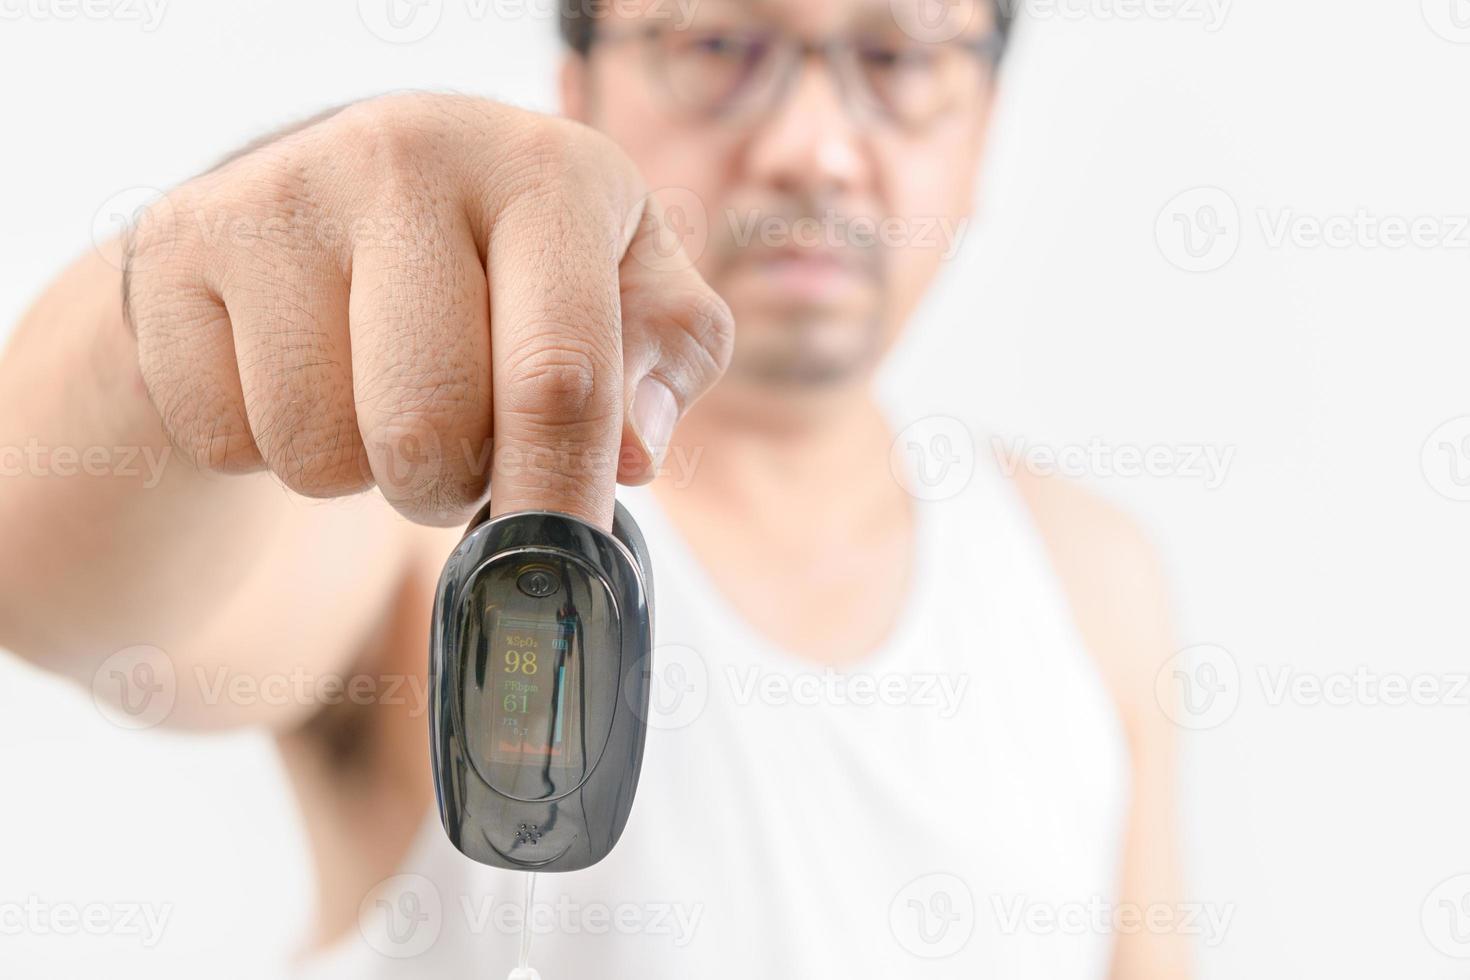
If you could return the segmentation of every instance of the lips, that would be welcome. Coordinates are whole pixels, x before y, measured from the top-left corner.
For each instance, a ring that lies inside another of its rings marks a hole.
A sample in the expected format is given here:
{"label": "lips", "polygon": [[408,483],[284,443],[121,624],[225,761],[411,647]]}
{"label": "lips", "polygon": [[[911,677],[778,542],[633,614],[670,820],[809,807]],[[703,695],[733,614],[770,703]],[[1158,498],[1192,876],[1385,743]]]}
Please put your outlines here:
{"label": "lips", "polygon": [[869,286],[872,278],[864,263],[828,250],[778,250],[742,257],[737,274],[743,272],[759,278],[769,288],[808,300],[832,299],[843,293]]}

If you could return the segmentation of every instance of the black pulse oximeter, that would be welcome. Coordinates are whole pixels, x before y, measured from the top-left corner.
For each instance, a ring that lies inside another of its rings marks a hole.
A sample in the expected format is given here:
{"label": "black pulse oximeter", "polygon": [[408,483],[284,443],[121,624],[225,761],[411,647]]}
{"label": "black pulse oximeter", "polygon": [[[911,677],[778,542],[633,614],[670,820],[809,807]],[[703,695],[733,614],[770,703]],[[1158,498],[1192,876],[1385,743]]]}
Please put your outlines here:
{"label": "black pulse oximeter", "polygon": [[522,512],[490,519],[487,503],[448,560],[436,594],[429,677],[433,775],[442,823],[451,841],[464,855],[487,865],[526,871],[573,871],[601,861],[618,841],[631,809],[645,745],[653,610],[651,569],[641,532],[621,504],[616,505],[612,535],[561,512]]}

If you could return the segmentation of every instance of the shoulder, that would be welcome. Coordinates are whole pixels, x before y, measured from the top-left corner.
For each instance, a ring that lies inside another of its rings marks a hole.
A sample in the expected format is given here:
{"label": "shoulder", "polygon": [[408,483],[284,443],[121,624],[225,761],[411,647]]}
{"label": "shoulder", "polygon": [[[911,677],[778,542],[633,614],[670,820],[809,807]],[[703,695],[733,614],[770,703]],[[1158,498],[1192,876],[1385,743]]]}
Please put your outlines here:
{"label": "shoulder", "polygon": [[1159,716],[1153,705],[1154,677],[1160,666],[1173,652],[1167,582],[1157,551],[1137,523],[1116,506],[1074,482],[1061,477],[1032,475],[1021,469],[1011,478],[1031,513],[1083,639],[1115,697],[1125,721],[1133,734]]}

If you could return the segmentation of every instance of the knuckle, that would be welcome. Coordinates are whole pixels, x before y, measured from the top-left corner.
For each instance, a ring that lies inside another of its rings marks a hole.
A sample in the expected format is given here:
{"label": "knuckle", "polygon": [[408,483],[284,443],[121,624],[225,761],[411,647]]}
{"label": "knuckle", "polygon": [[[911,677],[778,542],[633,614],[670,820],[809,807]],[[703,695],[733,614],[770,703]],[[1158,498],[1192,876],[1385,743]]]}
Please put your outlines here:
{"label": "knuckle", "polygon": [[511,414],[526,417],[549,427],[604,420],[611,414],[611,401],[607,387],[608,371],[607,359],[591,345],[560,338],[554,342],[539,341],[511,354],[506,364],[505,376],[507,386],[500,409]]}
{"label": "knuckle", "polygon": [[695,296],[689,308],[686,331],[693,339],[700,350],[707,354],[716,378],[723,374],[730,362],[733,353],[735,338],[735,327],[733,314],[728,304],[714,292],[706,289]]}
{"label": "knuckle", "polygon": [[407,420],[417,427],[448,435],[474,427],[479,419],[487,416],[488,400],[483,386],[466,376],[451,374],[436,369],[430,372],[381,380],[359,393],[358,402],[365,415],[378,426],[391,419]]}
{"label": "knuckle", "polygon": [[144,365],[144,381],[170,445],[197,469],[228,474],[246,473],[259,469],[262,459],[242,410],[199,384],[177,384],[153,367]]}
{"label": "knuckle", "polygon": [[222,325],[208,309],[184,299],[190,294],[187,285],[173,286],[172,277],[156,283],[151,272],[143,289],[134,288],[132,315],[137,338],[137,360],[139,375],[163,431],[175,451],[199,469],[229,473],[251,472],[260,468],[262,460],[237,389],[217,382],[222,365],[210,347],[199,343],[199,336],[216,333]]}
{"label": "knuckle", "polygon": [[459,526],[467,522],[480,502],[478,496],[454,485],[440,481],[424,485],[421,489],[413,491],[394,490],[385,485],[380,485],[384,496],[399,513],[411,520],[432,526],[441,527]]}
{"label": "knuckle", "polygon": [[272,472],[291,490],[308,497],[335,497],[363,490],[371,481],[367,477],[366,454],[357,433],[354,419],[337,419],[300,425],[280,433],[268,442],[267,462]]}
{"label": "knuckle", "polygon": [[363,489],[363,452],[350,396],[351,380],[312,331],[277,323],[266,329],[257,324],[250,328],[249,354],[240,360],[242,390],[255,441],[269,469],[288,488],[307,496],[322,497],[335,496]]}
{"label": "knuckle", "polygon": [[394,378],[378,384],[357,402],[363,434],[377,482],[386,497],[407,515],[433,523],[458,521],[482,493],[488,464],[482,460],[488,438],[489,400],[487,387],[468,376],[448,375],[439,370],[430,375]]}
{"label": "knuckle", "polygon": [[563,176],[582,164],[585,155],[582,150],[585,140],[577,125],[567,120],[550,117],[543,117],[530,124],[522,136],[521,148],[530,166],[548,175]]}
{"label": "knuckle", "polygon": [[522,128],[516,143],[514,174],[520,178],[511,180],[512,187],[525,193],[541,192],[585,196],[587,203],[612,197],[628,198],[618,203],[625,207],[631,204],[640,182],[635,166],[622,148],[608,136],[584,124],[566,118],[538,116]]}
{"label": "knuckle", "polygon": [[263,148],[240,159],[229,172],[217,175],[215,186],[199,197],[192,214],[200,241],[212,252],[221,253],[231,266],[261,269],[293,264],[314,240],[313,232],[320,216],[309,155],[292,146]]}
{"label": "knuckle", "polygon": [[334,144],[349,148],[373,190],[380,199],[398,199],[423,184],[426,163],[436,151],[439,138],[434,114],[421,96],[392,96],[372,100],[349,107],[334,118]]}
{"label": "knuckle", "polygon": [[122,236],[121,248],[122,308],[126,323],[136,331],[139,312],[145,307],[166,308],[179,288],[195,285],[191,280],[198,262],[199,250],[192,234],[190,217],[197,206],[197,197],[185,188],[179,188],[140,211]]}
{"label": "knuckle", "polygon": [[382,99],[363,108],[363,116],[356,133],[371,165],[395,188],[421,175],[426,161],[434,154],[440,139],[436,112],[420,97]]}
{"label": "knuckle", "polygon": [[271,147],[245,157],[239,186],[244,206],[257,214],[269,217],[297,217],[312,210],[310,163],[306,155],[286,147]]}
{"label": "knuckle", "polygon": [[[676,366],[675,376],[686,383],[675,387],[676,395],[692,396],[714,384],[727,368],[733,355],[735,331],[733,316],[727,303],[712,291],[702,287],[682,294],[660,296],[653,301],[650,327],[659,338],[660,359]],[[683,391],[692,385],[695,391]]]}
{"label": "knuckle", "polygon": [[[144,270],[156,266],[155,258],[170,251],[179,236],[181,224],[177,205],[167,206],[154,206],[143,209],[124,235],[124,274],[132,270]],[[180,196],[175,192],[175,201]]]}
{"label": "knuckle", "polygon": [[176,436],[171,436],[171,442],[198,469],[230,475],[245,474],[259,470],[263,461],[250,436],[247,425],[242,420],[237,424],[212,425],[206,430],[192,430],[191,435],[197,432],[199,438],[186,438],[182,440]]}
{"label": "knuckle", "polygon": [[[377,421],[364,431],[373,477],[384,497],[400,512],[415,520],[438,525],[461,523],[482,493],[485,479],[477,467],[471,466],[458,453],[455,442],[443,435],[433,414],[409,412]],[[459,451],[468,452],[471,447],[463,442]]]}

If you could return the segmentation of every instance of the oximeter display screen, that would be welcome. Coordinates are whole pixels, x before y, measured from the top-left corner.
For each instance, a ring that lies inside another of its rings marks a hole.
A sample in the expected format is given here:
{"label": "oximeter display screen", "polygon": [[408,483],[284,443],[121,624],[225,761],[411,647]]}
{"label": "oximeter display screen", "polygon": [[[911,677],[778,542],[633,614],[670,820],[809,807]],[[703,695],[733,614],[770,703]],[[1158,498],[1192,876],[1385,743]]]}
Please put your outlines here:
{"label": "oximeter display screen", "polygon": [[517,799],[549,799],[580,784],[605,741],[617,692],[617,677],[605,678],[602,667],[585,663],[585,650],[617,650],[617,610],[605,582],[576,558],[541,554],[509,555],[489,563],[476,575],[464,600],[466,658],[461,668],[461,711],[469,754],[484,780],[496,791]]}
{"label": "oximeter display screen", "polygon": [[581,767],[580,739],[573,737],[577,713],[573,704],[580,686],[576,660],[577,622],[575,614],[532,618],[501,613],[495,616],[491,639],[491,739],[490,758],[492,762],[525,764],[541,760],[555,765]]}

